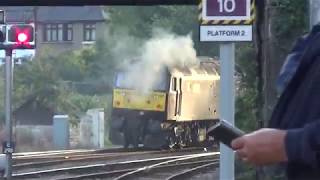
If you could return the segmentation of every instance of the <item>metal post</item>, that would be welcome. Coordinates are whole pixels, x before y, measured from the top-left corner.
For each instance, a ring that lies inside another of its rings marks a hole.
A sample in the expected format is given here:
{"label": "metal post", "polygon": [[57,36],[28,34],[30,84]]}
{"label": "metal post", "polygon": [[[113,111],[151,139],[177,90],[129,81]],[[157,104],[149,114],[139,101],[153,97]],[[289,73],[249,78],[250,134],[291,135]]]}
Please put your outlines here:
{"label": "metal post", "polygon": [[[13,82],[12,75],[12,49],[6,49],[5,68],[5,108],[6,128],[6,147],[12,147],[12,115],[12,107],[11,103],[12,93],[12,80]],[[5,175],[8,180],[11,179],[12,173],[12,152],[7,150],[6,154],[7,164],[6,171]]]}
{"label": "metal post", "polygon": [[310,28],[311,30],[312,26],[318,23],[320,23],[320,1],[318,0],[309,0],[309,10],[310,20],[309,25],[310,23]]}
{"label": "metal post", "polygon": [[[235,43],[225,43],[220,45],[220,54],[221,74],[220,107],[220,118],[226,120],[232,124],[234,124],[235,102],[235,85],[234,80],[235,54]],[[234,153],[231,149],[224,145],[220,143],[220,180],[234,180]]]}

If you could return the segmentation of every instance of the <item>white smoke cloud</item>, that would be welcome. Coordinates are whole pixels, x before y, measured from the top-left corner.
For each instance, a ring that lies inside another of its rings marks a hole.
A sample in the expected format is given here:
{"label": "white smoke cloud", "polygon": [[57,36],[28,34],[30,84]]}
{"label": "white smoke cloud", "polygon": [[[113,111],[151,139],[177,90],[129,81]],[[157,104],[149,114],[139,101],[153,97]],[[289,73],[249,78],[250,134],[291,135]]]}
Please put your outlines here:
{"label": "white smoke cloud", "polygon": [[161,77],[164,77],[164,68],[169,67],[177,66],[181,67],[185,66],[194,65],[198,63],[196,56],[196,52],[194,48],[194,44],[192,40],[191,35],[183,36],[176,35],[162,29],[155,29],[153,32],[152,38],[144,43],[140,49],[137,57],[137,61],[126,68],[126,75],[125,82],[126,86],[131,87],[138,90],[142,92],[147,92],[152,89],[161,81]]}

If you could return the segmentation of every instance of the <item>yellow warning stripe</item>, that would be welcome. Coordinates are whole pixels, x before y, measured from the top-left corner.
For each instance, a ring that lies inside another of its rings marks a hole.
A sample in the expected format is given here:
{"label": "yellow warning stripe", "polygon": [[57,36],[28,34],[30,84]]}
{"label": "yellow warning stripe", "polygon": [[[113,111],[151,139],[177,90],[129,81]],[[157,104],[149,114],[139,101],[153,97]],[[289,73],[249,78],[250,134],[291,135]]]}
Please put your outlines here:
{"label": "yellow warning stripe", "polygon": [[255,0],[251,0],[251,12],[255,10]]}
{"label": "yellow warning stripe", "polygon": [[202,0],[199,1],[198,9],[201,13],[202,10]]}
{"label": "yellow warning stripe", "polygon": [[236,20],[232,23],[235,24],[240,24],[241,22],[241,20]]}
{"label": "yellow warning stripe", "polygon": [[198,19],[200,23],[204,22],[202,20],[202,15],[199,15]]}
{"label": "yellow warning stripe", "polygon": [[199,17],[198,18],[201,23],[202,19],[202,0],[199,1],[198,9],[199,13]]}

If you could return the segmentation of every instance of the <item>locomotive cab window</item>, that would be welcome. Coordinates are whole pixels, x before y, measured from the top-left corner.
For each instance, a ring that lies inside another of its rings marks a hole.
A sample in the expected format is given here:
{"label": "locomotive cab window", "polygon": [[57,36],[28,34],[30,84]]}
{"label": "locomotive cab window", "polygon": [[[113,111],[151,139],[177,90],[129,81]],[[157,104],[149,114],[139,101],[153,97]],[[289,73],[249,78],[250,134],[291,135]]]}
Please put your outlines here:
{"label": "locomotive cab window", "polygon": [[[120,88],[130,89],[143,88],[143,86],[139,86],[133,81],[131,81],[131,76],[133,75],[127,72],[120,72],[116,74],[115,81],[114,83],[115,87]],[[156,91],[164,91],[168,89],[168,84],[169,78],[166,77],[165,74],[161,74],[163,75],[155,79],[154,83],[152,85],[152,89]]]}
{"label": "locomotive cab window", "polygon": [[173,79],[172,77],[171,90],[173,91],[177,91],[177,79],[175,76]]}

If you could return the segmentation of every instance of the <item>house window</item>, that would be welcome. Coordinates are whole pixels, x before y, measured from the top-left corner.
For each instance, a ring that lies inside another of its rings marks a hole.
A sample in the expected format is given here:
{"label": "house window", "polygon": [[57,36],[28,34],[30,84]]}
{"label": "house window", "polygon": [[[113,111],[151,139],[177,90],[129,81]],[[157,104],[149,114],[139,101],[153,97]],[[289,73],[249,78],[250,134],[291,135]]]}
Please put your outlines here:
{"label": "house window", "polygon": [[73,37],[73,28],[72,24],[46,24],[44,27],[44,41],[49,42],[66,41],[72,41]]}
{"label": "house window", "polygon": [[84,41],[95,41],[96,39],[96,25],[94,24],[84,24]]}
{"label": "house window", "polygon": [[67,24],[66,27],[65,32],[64,36],[65,34],[64,39],[67,41],[72,41],[73,39],[73,28],[72,24]]}

